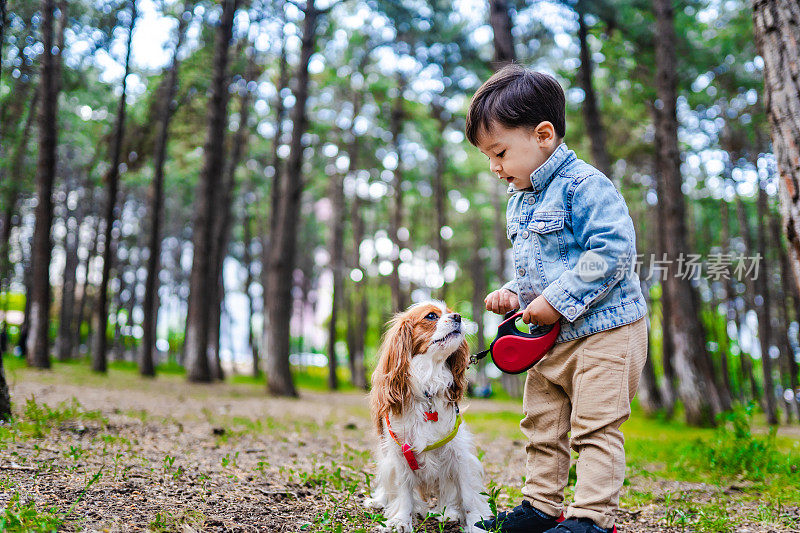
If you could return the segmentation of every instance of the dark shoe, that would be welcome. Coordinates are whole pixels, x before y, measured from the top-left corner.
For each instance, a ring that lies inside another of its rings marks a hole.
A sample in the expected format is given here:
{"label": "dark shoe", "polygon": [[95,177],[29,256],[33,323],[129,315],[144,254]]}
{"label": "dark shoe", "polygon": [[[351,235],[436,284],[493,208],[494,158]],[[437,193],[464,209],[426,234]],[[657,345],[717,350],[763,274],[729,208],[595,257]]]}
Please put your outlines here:
{"label": "dark shoe", "polygon": [[493,532],[498,531],[502,533],[542,533],[556,526],[558,522],[556,517],[550,516],[540,511],[532,506],[529,501],[524,500],[521,505],[515,507],[512,511],[499,513],[495,518],[481,521],[476,523],[475,526],[484,530]]}
{"label": "dark shoe", "polygon": [[580,518],[576,519],[568,519],[561,522],[554,527],[544,532],[545,533],[617,533],[616,527],[612,525],[612,528],[602,528],[594,524],[594,522],[587,518]]}

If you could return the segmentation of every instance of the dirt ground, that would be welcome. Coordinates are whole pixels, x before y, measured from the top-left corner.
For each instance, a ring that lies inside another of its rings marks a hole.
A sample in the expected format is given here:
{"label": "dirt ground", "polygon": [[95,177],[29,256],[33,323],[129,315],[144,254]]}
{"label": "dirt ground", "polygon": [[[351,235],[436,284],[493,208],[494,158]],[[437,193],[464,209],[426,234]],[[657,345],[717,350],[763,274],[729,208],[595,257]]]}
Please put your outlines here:
{"label": "dirt ground", "polygon": [[[300,399],[275,399],[248,385],[191,385],[178,378],[142,382],[116,390],[92,381],[80,385],[60,382],[56,375],[28,373],[12,382],[12,395],[18,410],[30,398],[53,407],[77,397],[84,412],[100,411],[59,423],[41,438],[19,439],[0,448],[0,507],[4,507],[15,490],[44,510],[56,505],[62,511],[72,508],[65,531],[183,531],[268,532],[372,530],[371,518],[362,505],[374,468],[370,455],[374,438],[363,393],[303,393]],[[488,477],[500,485],[518,486],[525,461],[523,443],[500,436],[493,439],[479,433],[476,437]],[[658,500],[632,509],[620,509],[618,523],[620,533],[692,531],[691,527],[667,526],[667,505]],[[724,497],[724,491],[738,489],[634,477],[625,489],[662,494],[681,493],[699,501]],[[740,532],[797,531],[748,524],[735,530]],[[496,403],[472,399],[468,409],[479,411],[498,409]],[[504,494],[497,499],[500,509],[517,504],[515,497]],[[427,521],[419,530],[440,531],[435,521]],[[455,524],[448,524],[443,531],[459,531]],[[800,517],[797,507],[786,511]],[[745,511],[734,506],[730,513]]]}

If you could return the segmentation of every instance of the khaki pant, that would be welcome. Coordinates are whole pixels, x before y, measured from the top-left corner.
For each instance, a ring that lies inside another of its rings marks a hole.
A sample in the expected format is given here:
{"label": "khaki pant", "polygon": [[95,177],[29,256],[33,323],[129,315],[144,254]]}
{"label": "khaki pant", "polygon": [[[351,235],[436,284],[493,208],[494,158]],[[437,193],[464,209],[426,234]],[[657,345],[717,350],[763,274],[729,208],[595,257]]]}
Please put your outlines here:
{"label": "khaki pant", "polygon": [[646,317],[633,323],[556,345],[541,361],[528,371],[523,400],[524,418],[520,425],[529,442],[527,446],[526,480],[522,492],[534,507],[551,515],[559,515],[562,511],[570,464],[568,434],[571,430],[569,446],[579,454],[574,502],[564,513],[567,518],[590,518],[600,527],[608,528],[613,525],[625,472],[624,441],[620,426],[630,416],[630,408],[647,355],[647,332]]}

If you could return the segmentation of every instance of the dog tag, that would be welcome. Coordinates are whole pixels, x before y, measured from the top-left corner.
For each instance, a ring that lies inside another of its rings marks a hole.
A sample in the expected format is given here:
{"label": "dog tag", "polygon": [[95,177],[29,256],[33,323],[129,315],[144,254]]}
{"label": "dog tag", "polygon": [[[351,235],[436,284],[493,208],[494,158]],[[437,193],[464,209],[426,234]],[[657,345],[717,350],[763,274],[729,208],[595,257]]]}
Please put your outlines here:
{"label": "dog tag", "polygon": [[427,421],[438,422],[438,412],[424,412],[426,422]]}
{"label": "dog tag", "polygon": [[418,470],[419,466],[416,459],[412,449],[409,444],[403,444],[401,450],[405,458],[409,465],[412,470]]}

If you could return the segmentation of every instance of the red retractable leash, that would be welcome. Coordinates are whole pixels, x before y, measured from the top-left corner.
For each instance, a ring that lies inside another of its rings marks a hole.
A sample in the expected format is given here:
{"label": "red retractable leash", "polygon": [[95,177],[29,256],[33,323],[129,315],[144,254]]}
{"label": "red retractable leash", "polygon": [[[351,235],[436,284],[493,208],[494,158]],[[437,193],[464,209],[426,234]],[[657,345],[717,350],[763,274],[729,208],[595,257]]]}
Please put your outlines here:
{"label": "red retractable leash", "polygon": [[541,335],[537,335],[520,331],[516,328],[516,321],[524,313],[517,311],[512,311],[504,315],[504,320],[498,327],[498,333],[488,349],[471,356],[470,363],[475,364],[491,352],[493,363],[503,372],[510,374],[519,374],[529,369],[545,356],[555,343],[560,331],[560,323],[556,322],[549,331]]}

